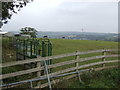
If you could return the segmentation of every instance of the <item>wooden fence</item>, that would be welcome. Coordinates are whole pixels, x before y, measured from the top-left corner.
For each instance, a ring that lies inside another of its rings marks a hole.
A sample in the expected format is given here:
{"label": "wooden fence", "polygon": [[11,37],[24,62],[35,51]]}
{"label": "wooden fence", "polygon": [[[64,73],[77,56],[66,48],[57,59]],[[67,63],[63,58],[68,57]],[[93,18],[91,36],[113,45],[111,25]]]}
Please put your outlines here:
{"label": "wooden fence", "polygon": [[[82,52],[69,53],[60,55],[45,57],[40,57],[33,59],[29,59],[21,61],[17,61],[4,63],[0,64],[0,68],[10,67],[19,65],[23,65],[24,64],[34,62],[32,63],[37,63],[37,67],[35,68],[19,71],[11,73],[4,74],[0,75],[0,79],[2,80],[8,78],[14,77],[27,74],[35,72],[37,72],[37,76],[36,78],[43,78],[47,76],[45,75],[41,76],[40,72],[46,68],[43,66],[41,66],[41,61],[46,61],[50,59],[59,60],[59,58],[63,58],[71,56],[76,56],[76,59],[72,60],[68,60],[63,62],[56,63],[49,65],[47,65],[47,69],[53,68],[52,69],[57,67],[71,64],[75,64],[75,66],[73,67],[62,70],[61,70],[54,72],[49,73],[49,76],[58,75],[73,71],[84,70],[85,68],[89,68],[90,67],[94,68],[94,70],[99,70],[112,67],[117,67],[113,65],[114,66],[108,66],[104,64],[111,63],[116,63],[120,61],[118,59],[114,60],[106,60],[106,58],[114,57],[118,57],[119,56],[118,54],[118,50],[114,49],[104,49],[102,50],[98,50]],[[102,53],[102,55],[89,57],[84,58],[80,58],[79,55],[95,53],[100,53],[98,52]],[[79,65],[80,62],[94,60],[95,58],[96,62],[94,62],[87,64]],[[42,88],[48,86],[48,83],[41,84],[40,81],[37,87],[41,87]],[[61,81],[61,79],[57,79],[55,80],[51,80],[51,84],[53,84],[53,83]],[[64,79],[68,79],[76,76],[76,74],[72,75],[70,75],[65,78],[63,77]],[[102,67],[96,68],[93,67],[97,65],[102,65]],[[106,52],[116,52],[116,54],[109,54]],[[19,85],[12,85],[9,87],[14,87]],[[35,78],[31,78],[31,80],[34,79],[35,79]],[[102,59],[101,60],[101,61],[98,60]],[[77,75],[80,76],[80,75],[81,74]],[[3,87],[2,84],[1,87]],[[25,81],[27,81],[26,79]],[[79,78],[80,80],[80,77]]]}

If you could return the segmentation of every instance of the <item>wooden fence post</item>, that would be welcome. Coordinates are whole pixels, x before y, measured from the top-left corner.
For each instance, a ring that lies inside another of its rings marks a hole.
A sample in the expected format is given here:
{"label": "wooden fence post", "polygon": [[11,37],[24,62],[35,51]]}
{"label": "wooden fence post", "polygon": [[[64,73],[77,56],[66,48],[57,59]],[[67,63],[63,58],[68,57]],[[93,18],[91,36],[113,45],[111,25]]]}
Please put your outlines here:
{"label": "wooden fence post", "polygon": [[[103,63],[106,59],[105,57],[106,53],[106,50],[104,48],[104,52],[103,50],[102,54],[104,57],[102,59]],[[105,63],[101,65],[103,66],[103,69],[105,67]]]}
{"label": "wooden fence post", "polygon": [[[79,63],[77,61],[75,64],[77,68],[76,71],[77,72],[78,72],[78,76],[80,83],[81,81],[80,73],[78,71]],[[74,58],[79,59],[79,55],[75,55],[77,56]],[[78,52],[77,50],[76,53]]]}
{"label": "wooden fence post", "polygon": [[[41,74],[41,71],[38,71],[37,73],[37,77],[40,78]],[[39,88],[41,88],[41,81],[38,81],[37,86]],[[37,68],[40,68],[41,66],[41,62],[37,62]]]}
{"label": "wooden fence post", "polygon": [[[2,66],[2,59],[3,61],[2,56],[2,42],[3,38],[2,40],[2,35],[0,35],[0,63]],[[3,80],[1,78],[0,83],[1,86],[3,84]],[[0,75],[2,75],[2,68],[0,68]],[[2,90],[2,87],[0,87],[0,90]],[[0,1],[0,3],[1,3],[1,2]]]}

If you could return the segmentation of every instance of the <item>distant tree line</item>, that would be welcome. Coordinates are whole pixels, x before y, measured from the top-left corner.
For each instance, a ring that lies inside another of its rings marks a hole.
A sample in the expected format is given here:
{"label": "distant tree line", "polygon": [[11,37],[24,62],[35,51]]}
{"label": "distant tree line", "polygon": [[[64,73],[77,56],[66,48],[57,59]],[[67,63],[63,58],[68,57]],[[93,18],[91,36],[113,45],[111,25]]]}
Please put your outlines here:
{"label": "distant tree line", "polygon": [[113,41],[117,42],[120,41],[120,37],[119,39],[118,35],[114,34],[116,35],[112,34],[114,35],[110,34],[106,34],[100,35],[101,34],[95,35],[96,34],[92,35],[88,35],[90,34],[84,35],[80,34],[82,35],[78,35],[74,38],[78,39],[89,40],[95,40],[108,41]]}

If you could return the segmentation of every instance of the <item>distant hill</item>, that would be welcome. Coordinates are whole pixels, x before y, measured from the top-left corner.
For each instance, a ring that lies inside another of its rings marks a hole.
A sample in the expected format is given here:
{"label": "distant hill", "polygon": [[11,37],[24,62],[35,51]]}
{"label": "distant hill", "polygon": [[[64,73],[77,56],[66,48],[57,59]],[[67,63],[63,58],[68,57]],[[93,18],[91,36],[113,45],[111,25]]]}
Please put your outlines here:
{"label": "distant hill", "polygon": [[70,35],[79,35],[78,32],[43,32],[39,31],[37,37],[41,37],[40,38],[46,35],[50,38],[57,38],[68,37]]}
{"label": "distant hill", "polygon": [[[44,31],[46,32],[40,31],[38,31],[37,36],[39,38],[43,38],[43,36],[48,36],[48,38],[60,38],[65,37],[65,39],[72,39],[87,40],[95,40],[110,41],[120,41],[120,37],[118,40],[118,34],[114,33],[102,33],[88,32],[52,32]],[[10,31],[14,33],[20,33],[17,31]]]}
{"label": "distant hill", "polygon": [[38,32],[38,33],[37,37],[42,38],[44,36],[48,36],[50,38],[60,38],[65,37],[67,39],[73,39],[88,40],[95,40],[110,41],[118,41],[118,34],[112,33],[96,33],[92,32],[94,33],[90,32]]}

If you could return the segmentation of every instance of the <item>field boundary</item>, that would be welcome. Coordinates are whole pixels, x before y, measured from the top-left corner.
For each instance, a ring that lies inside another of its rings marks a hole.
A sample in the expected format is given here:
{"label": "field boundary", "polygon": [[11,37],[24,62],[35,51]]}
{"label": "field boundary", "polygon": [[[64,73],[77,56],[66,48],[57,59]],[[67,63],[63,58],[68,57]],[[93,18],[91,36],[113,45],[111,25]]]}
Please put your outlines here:
{"label": "field boundary", "polygon": [[[61,79],[52,80],[51,83],[52,84],[56,84],[62,81],[74,78],[75,77],[79,77],[77,76],[79,75],[76,74],[72,75],[64,77]],[[114,68],[118,68],[118,64],[117,66],[108,66],[103,68],[103,67],[93,69],[92,72],[103,70]],[[48,85],[48,83],[45,83],[41,85],[41,88],[47,87]],[[34,88],[40,88],[38,86]],[[90,71],[87,71],[83,73],[89,72]],[[84,73],[79,74],[82,75]]]}
{"label": "field boundary", "polygon": [[[13,83],[8,84],[0,85],[0,87],[12,87],[20,85],[26,83],[30,83],[31,86],[29,87],[33,88],[32,82],[33,83],[35,81],[40,81],[48,78],[47,77],[46,75],[41,76],[40,74],[41,70],[44,70],[45,68],[44,66],[40,66],[42,61],[46,61],[51,59],[55,59],[58,60],[56,59],[72,56],[76,56],[76,59],[66,61],[53,64],[49,65],[47,65],[47,69],[54,68],[61,66],[72,64],[76,63],[74,64],[77,65],[71,68],[66,69],[57,71],[58,72],[52,72],[48,74],[50,77],[50,79],[58,76],[60,77],[60,75],[75,74],[76,72],[76,75],[71,76],[73,75],[66,77],[69,78],[74,76],[78,76],[80,80],[80,75],[82,72],[83,69],[83,72],[90,71],[91,69],[96,71],[99,70],[106,69],[111,67],[115,67],[118,65],[114,66],[106,66],[106,64],[111,63],[116,63],[120,62],[120,61],[116,59],[114,60],[106,60],[106,58],[115,57],[116,57],[120,56],[120,55],[116,54],[108,55],[105,54],[108,52],[116,52],[119,50],[115,49],[101,49],[103,50],[98,50],[82,52],[69,53],[60,55],[45,57],[39,57],[34,59],[30,59],[19,61],[17,61],[5,63],[0,64],[1,69],[2,68],[14,66],[18,65],[22,65],[27,63],[31,63],[32,62],[37,63],[37,67],[35,68],[30,69],[26,70],[18,71],[13,73],[9,73],[0,75],[0,79],[2,80],[4,79],[18,76],[31,73],[36,72],[37,72],[37,77],[34,79],[31,78],[30,80],[21,81],[14,83]],[[102,52],[102,55],[98,56],[94,56],[85,58],[79,58],[79,55],[93,53],[99,53],[97,52]],[[80,65],[79,66],[79,62],[92,60],[95,59],[101,59],[101,61],[93,62],[88,64]],[[45,84],[39,84],[38,86],[34,86],[37,87],[42,88],[48,85],[47,83],[43,83]],[[57,79],[53,81],[51,81],[52,85],[54,82],[58,82],[62,80],[59,79]],[[93,67],[98,65],[102,65],[102,67],[96,68]]]}

